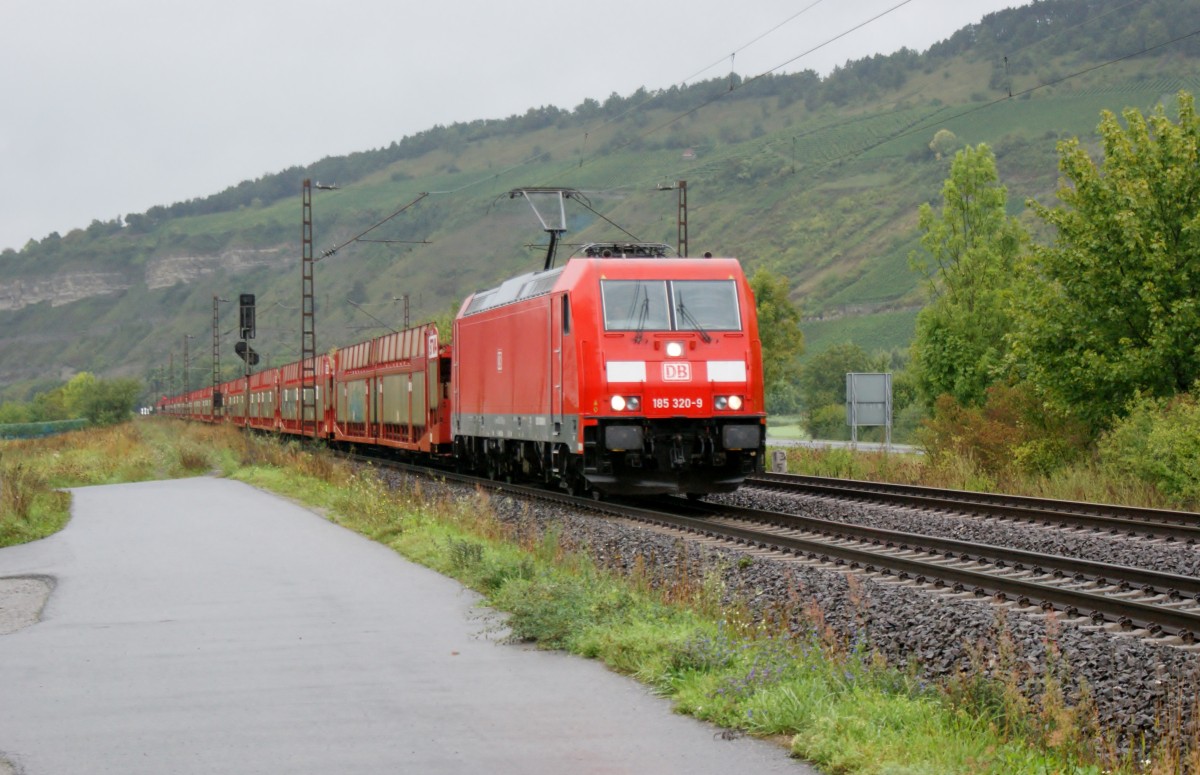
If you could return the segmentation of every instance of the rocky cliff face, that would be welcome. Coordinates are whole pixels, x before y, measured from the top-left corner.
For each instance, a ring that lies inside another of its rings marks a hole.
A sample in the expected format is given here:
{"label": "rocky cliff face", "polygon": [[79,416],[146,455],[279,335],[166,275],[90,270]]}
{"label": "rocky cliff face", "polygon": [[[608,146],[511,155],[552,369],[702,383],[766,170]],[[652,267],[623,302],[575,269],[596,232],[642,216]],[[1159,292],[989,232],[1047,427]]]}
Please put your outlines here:
{"label": "rocky cliff face", "polygon": [[147,288],[154,290],[168,287],[183,282],[190,282],[221,270],[236,274],[255,268],[269,266],[283,266],[293,262],[299,265],[299,258],[296,249],[281,246],[264,249],[235,248],[216,255],[196,255],[170,256],[154,259],[147,263],[143,279]]}
{"label": "rocky cliff face", "polygon": [[117,272],[74,272],[33,279],[17,279],[5,282],[0,281],[0,311],[13,311],[49,300],[53,306],[59,306],[90,297],[114,293],[128,289],[132,285],[124,274]]}
{"label": "rocky cliff face", "polygon": [[67,271],[40,278],[19,278],[0,282],[0,311],[13,311],[48,300],[52,306],[60,306],[91,297],[118,293],[141,283],[151,291],[193,281],[222,270],[235,274],[263,266],[284,266],[298,260],[290,248],[278,246],[265,249],[232,249],[219,254],[168,256],[150,259],[141,273],[133,272]]}

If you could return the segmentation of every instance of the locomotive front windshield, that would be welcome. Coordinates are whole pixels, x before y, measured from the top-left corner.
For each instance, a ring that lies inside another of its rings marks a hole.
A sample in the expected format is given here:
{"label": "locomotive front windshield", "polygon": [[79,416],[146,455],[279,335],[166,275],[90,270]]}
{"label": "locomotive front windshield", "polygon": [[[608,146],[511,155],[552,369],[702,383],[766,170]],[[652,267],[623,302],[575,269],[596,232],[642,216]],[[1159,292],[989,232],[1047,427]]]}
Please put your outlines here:
{"label": "locomotive front windshield", "polygon": [[732,280],[699,280],[695,281],[674,281],[670,282],[676,330],[740,330],[741,326],[736,288]]}
{"label": "locomotive front windshield", "polygon": [[741,326],[736,286],[733,280],[601,280],[601,287],[606,331],[619,331],[674,330],[681,331],[740,330]]}

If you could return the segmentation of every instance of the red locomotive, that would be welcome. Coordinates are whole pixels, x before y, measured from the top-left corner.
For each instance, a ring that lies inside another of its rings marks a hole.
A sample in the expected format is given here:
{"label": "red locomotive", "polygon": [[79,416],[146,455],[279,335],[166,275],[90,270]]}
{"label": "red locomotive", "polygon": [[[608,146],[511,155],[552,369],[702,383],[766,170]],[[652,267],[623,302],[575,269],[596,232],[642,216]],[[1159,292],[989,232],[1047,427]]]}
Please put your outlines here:
{"label": "red locomotive", "polygon": [[766,449],[761,354],[753,294],[738,261],[731,258],[670,258],[666,245],[639,243],[591,244],[560,267],[552,267],[557,231],[550,229],[552,240],[545,268],[467,297],[454,321],[453,345],[441,345],[437,328],[429,324],[355,344],[316,359],[316,416],[302,422],[300,363],[292,363],[218,386],[223,399],[214,411],[212,387],[160,400],[159,411],[200,420],[230,422],[254,428],[422,455],[501,478],[537,479],[575,491],[614,494],[684,493],[693,496],[734,490],[748,474],[761,470]]}
{"label": "red locomotive", "polygon": [[451,420],[455,455],[473,467],[503,477],[518,475],[562,482],[571,489],[623,494],[680,492],[695,494],[732,491],[762,463],[765,443],[761,355],[752,293],[737,260],[665,258],[665,246],[634,244],[591,245],[563,267],[521,276],[466,298],[455,322]]}

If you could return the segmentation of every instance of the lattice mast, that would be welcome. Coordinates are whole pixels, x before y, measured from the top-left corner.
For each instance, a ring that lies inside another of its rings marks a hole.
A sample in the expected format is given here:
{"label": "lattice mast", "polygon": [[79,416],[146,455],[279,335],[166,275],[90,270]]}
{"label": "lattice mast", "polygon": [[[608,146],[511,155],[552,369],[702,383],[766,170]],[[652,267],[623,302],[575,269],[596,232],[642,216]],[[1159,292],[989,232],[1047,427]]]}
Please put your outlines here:
{"label": "lattice mast", "polygon": [[219,352],[220,344],[218,314],[219,296],[214,293],[212,305],[212,376],[211,380],[212,394],[211,419],[215,419],[218,409],[222,408],[222,397],[219,391],[220,379],[220,357]]}
{"label": "lattice mast", "polygon": [[312,209],[312,180],[307,178],[303,180],[302,195],[302,269],[301,340],[301,400],[301,434],[308,434],[311,423],[313,437],[317,435],[316,396],[316,361],[314,271]]}

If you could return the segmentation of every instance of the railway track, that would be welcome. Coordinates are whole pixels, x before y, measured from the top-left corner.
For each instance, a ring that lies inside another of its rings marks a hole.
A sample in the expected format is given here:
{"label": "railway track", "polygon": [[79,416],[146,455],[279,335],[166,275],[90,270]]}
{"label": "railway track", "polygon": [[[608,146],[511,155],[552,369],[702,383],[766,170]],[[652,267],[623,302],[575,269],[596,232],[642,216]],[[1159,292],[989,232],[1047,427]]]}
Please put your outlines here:
{"label": "railway track", "polygon": [[700,530],[709,536],[727,528],[737,532],[735,539],[761,547],[777,549],[871,573],[995,599],[1062,611],[1069,616],[1087,616],[1096,624],[1110,623],[1127,630],[1143,629],[1154,635],[1171,635],[1191,644],[1200,632],[1200,579],[1193,577],[925,535],[830,521],[808,516],[710,504],[690,504],[703,515]]}
{"label": "railway track", "polygon": [[646,502],[597,501],[542,489],[436,471],[433,476],[628,519],[664,529],[774,551],[859,572],[1036,609],[1059,611],[1069,617],[1085,617],[1094,624],[1178,639],[1179,643],[1192,644],[1200,633],[1200,579],[1187,576],[884,529],[832,521],[807,516],[667,498]]}
{"label": "railway track", "polygon": [[1044,499],[1028,497],[810,476],[779,474],[761,474],[746,480],[746,486],[785,492],[829,497],[845,500],[862,500],[900,506],[1038,523],[1058,527],[1072,527],[1194,544],[1200,542],[1200,513]]}

